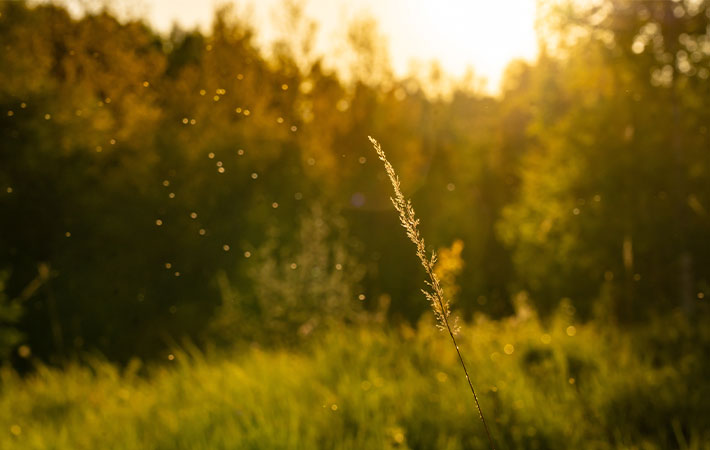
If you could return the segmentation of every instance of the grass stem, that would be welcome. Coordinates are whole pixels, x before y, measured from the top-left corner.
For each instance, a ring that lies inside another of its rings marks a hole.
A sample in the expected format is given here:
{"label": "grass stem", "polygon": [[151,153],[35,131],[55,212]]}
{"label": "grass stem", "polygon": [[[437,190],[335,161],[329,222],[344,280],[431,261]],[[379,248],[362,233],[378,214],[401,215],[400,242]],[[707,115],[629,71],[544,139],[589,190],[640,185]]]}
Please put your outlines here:
{"label": "grass stem", "polygon": [[437,325],[440,329],[448,331],[474,398],[475,404],[486,433],[491,450],[495,450],[493,442],[475,391],[455,337],[457,329],[456,323],[450,325],[450,305],[444,296],[439,279],[434,270],[437,255],[433,252],[429,259],[426,250],[424,240],[420,235],[418,228],[419,223],[410,200],[405,199],[401,191],[399,179],[378,142],[373,137],[369,138],[379,158],[383,163],[394,190],[394,195],[391,200],[399,215],[401,225],[405,228],[408,238],[416,245],[416,253],[429,279],[425,281],[430,290],[421,290],[431,305],[437,320]]}

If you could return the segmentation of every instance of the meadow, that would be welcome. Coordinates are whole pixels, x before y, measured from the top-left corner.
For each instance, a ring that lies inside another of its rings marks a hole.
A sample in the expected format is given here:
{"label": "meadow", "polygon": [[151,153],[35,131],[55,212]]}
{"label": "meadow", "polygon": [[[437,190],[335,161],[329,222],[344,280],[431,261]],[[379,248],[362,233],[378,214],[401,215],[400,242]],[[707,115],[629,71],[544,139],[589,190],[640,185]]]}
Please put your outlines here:
{"label": "meadow", "polygon": [[[5,369],[0,392],[0,424],[2,449],[92,449],[96,448],[209,449],[363,449],[367,448],[456,449],[487,448],[486,438],[447,336],[437,331],[429,317],[415,327],[403,326],[334,327],[298,350],[245,348],[229,352],[201,351],[187,344],[175,349],[161,361],[145,365],[134,359],[124,369],[97,357],[88,364],[69,364],[62,369],[42,367],[25,379]],[[657,346],[653,354],[637,351],[648,346],[638,336],[591,323],[578,324],[569,308],[561,308],[550,322],[542,323],[530,309],[522,305],[516,316],[498,321],[481,316],[465,327],[460,342],[498,449],[709,449],[707,387],[698,389],[707,373],[706,353],[686,352],[702,339],[707,349],[710,336],[692,334],[692,328],[681,316],[673,319],[676,326],[688,332],[682,337],[660,325],[643,337]]]}

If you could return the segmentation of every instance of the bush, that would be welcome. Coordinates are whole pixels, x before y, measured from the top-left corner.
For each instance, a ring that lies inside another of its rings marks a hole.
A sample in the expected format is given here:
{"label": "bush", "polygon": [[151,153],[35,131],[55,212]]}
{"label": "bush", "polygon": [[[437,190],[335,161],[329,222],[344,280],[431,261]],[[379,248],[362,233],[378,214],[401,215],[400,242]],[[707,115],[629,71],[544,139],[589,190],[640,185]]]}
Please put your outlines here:
{"label": "bush", "polygon": [[[246,285],[234,285],[223,272],[218,278],[223,301],[211,325],[211,333],[227,344],[245,340],[262,344],[293,344],[299,342],[299,337],[309,336],[314,330],[323,328],[329,324],[358,321],[362,312],[358,298],[361,292],[359,284],[365,273],[365,269],[355,256],[357,245],[349,238],[344,222],[338,214],[325,214],[321,205],[315,205],[301,220],[298,232],[290,232],[287,239],[282,239],[277,230],[272,228],[271,236],[265,243],[252,252],[247,253],[252,260],[246,272]],[[288,242],[294,240],[292,234],[297,236],[295,244]]]}

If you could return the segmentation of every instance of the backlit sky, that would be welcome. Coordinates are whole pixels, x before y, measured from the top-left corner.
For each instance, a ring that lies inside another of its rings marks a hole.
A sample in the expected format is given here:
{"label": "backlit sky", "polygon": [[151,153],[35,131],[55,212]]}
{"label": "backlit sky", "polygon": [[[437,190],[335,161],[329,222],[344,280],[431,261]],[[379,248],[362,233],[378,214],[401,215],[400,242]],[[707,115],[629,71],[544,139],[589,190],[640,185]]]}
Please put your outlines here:
{"label": "backlit sky", "polygon": [[[330,55],[343,47],[348,24],[357,17],[366,15],[378,21],[379,30],[387,39],[391,61],[396,74],[403,75],[408,73],[414,61],[421,65],[437,59],[444,71],[453,76],[460,77],[471,67],[476,75],[488,78],[488,90],[496,91],[503,71],[508,62],[515,58],[534,59],[536,52],[536,39],[534,29],[535,0],[305,0],[307,16],[319,23],[317,50]],[[127,8],[132,16],[139,15],[147,18],[159,30],[168,31],[175,22],[186,28],[199,27],[205,30],[209,28],[215,7],[224,4],[226,0],[128,0],[124,6],[115,8],[119,13]],[[278,13],[283,0],[236,0],[237,11],[252,11],[252,24],[257,30],[257,36],[264,45],[278,33]]]}

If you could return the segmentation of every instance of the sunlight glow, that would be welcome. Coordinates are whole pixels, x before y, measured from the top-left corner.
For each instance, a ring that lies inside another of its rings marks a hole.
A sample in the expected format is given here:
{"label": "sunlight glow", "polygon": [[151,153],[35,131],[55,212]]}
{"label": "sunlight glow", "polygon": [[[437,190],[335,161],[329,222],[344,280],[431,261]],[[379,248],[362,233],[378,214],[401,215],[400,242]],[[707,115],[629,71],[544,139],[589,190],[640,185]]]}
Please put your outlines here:
{"label": "sunlight glow", "polygon": [[[437,61],[445,74],[459,78],[465,76],[470,69],[476,77],[488,79],[487,90],[497,92],[503,71],[511,60],[519,58],[530,60],[536,58],[537,44],[534,27],[535,17],[535,0],[504,0],[492,1],[468,0],[304,0],[306,16],[319,24],[315,48],[320,53],[327,55],[326,60],[335,65],[345,46],[348,26],[357,18],[368,17],[376,19],[378,30],[385,38],[394,73],[399,76],[405,76],[413,71],[420,74],[428,72],[431,62]],[[230,2],[223,0],[197,1],[179,0],[128,0],[123,8],[120,1],[111,5],[119,15],[126,9],[128,18],[144,17],[160,31],[168,32],[175,23],[184,28],[198,27],[205,31],[209,29],[215,8]],[[254,26],[259,43],[266,47],[276,38],[285,36],[284,23],[283,0],[246,0],[234,2],[236,12]],[[78,0],[64,0],[70,5]]]}
{"label": "sunlight glow", "polygon": [[406,6],[404,1],[400,2],[400,15],[393,11],[377,16],[382,28],[391,40],[391,54],[397,71],[401,73],[409,60],[428,61],[437,59],[446,73],[458,76],[464,75],[469,68],[473,68],[474,74],[489,79],[489,89],[496,90],[503,71],[508,63],[515,58],[533,59],[536,54],[536,41],[534,29],[535,5],[533,0],[508,0],[491,2],[464,0],[439,1],[433,0],[418,0]]}

